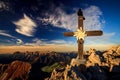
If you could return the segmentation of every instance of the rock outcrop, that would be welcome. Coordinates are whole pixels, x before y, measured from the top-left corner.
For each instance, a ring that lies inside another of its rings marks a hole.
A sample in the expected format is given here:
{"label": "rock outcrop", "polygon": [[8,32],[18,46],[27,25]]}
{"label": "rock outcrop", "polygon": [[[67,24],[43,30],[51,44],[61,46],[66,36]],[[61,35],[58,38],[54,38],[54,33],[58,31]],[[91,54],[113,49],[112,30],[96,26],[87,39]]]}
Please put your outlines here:
{"label": "rock outcrop", "polygon": [[117,47],[113,47],[104,53],[103,56],[105,60],[105,62],[108,66],[109,68],[110,66],[110,70],[108,71],[112,71],[114,66],[120,66],[120,55],[119,50],[120,52],[120,46],[115,46]]}
{"label": "rock outcrop", "polygon": [[0,64],[0,77],[2,75],[9,65],[10,64]]}
{"label": "rock outcrop", "polygon": [[54,69],[50,78],[50,79],[47,80],[87,80],[84,76],[80,71],[78,67],[76,66],[72,66],[68,65],[64,68],[60,69]]}
{"label": "rock outcrop", "polygon": [[99,64],[97,65],[101,66],[101,60],[99,55],[97,53],[96,55],[96,50],[94,49],[90,49],[89,54],[90,54],[86,63],[87,68],[88,67],[93,66],[96,64]]}
{"label": "rock outcrop", "polygon": [[2,75],[1,74],[0,80],[27,80],[29,76],[29,73],[31,68],[31,64],[27,63],[28,62],[15,61],[11,63],[7,68]]}
{"label": "rock outcrop", "polygon": [[[77,59],[73,59],[72,58],[71,63],[70,65],[65,67],[65,68],[59,70],[57,69],[53,70],[52,74],[50,78],[47,80],[119,80],[120,76],[119,73],[120,75],[120,46],[116,46],[118,47],[113,47],[107,51],[102,52],[98,51],[97,51],[94,49],[90,49],[88,52],[89,55],[84,66],[83,65],[81,66],[78,62],[81,62],[79,61],[76,62]],[[78,64],[78,65],[77,65],[76,66],[77,62]],[[78,66],[79,64],[80,65],[80,66]],[[75,64],[74,63],[75,61]]]}

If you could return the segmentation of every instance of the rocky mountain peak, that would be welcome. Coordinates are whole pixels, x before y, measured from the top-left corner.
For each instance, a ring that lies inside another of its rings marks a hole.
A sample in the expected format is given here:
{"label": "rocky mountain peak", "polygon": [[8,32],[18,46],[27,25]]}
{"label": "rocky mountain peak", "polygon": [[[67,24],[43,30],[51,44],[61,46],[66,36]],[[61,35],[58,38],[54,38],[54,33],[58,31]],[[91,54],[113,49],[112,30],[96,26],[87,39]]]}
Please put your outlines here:
{"label": "rocky mountain peak", "polygon": [[20,61],[13,61],[7,68],[4,72],[0,78],[0,80],[16,80],[20,79],[21,80],[27,80],[28,79],[29,71],[30,73],[31,65],[29,63]]}

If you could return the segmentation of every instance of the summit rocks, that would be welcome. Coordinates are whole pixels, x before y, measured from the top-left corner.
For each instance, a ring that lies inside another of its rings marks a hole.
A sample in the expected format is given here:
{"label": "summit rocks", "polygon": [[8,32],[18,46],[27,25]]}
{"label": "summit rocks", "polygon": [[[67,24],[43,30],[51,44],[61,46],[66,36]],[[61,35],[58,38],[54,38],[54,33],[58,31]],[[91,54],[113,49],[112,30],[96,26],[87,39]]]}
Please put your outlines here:
{"label": "summit rocks", "polygon": [[120,46],[115,46],[117,47],[113,47],[106,51],[100,52],[102,51],[96,51],[95,49],[91,49],[88,51],[88,55],[87,55],[88,57],[86,59],[86,63],[82,65],[71,65],[73,64],[68,65],[65,67],[61,69],[54,69],[50,78],[47,79],[50,80],[58,80],[56,79],[63,80],[119,80],[120,78]]}
{"label": "summit rocks", "polygon": [[85,75],[81,74],[80,70],[77,66],[73,66],[67,65],[65,68],[53,70],[52,74],[50,79],[47,80],[88,80],[83,76]]}
{"label": "summit rocks", "polygon": [[88,67],[91,66],[95,66],[93,65],[98,64],[100,67],[101,63],[101,60],[99,55],[97,53],[96,55],[96,50],[94,49],[90,49],[89,51],[89,55],[90,54],[86,63],[87,68]]}

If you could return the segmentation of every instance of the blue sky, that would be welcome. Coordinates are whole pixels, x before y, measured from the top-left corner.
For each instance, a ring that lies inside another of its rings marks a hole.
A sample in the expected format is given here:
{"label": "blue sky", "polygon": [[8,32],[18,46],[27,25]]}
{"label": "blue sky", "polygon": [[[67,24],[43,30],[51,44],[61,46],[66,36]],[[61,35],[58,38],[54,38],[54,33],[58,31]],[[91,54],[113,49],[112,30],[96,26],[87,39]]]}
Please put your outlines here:
{"label": "blue sky", "polygon": [[0,3],[0,45],[27,45],[53,45],[66,45],[64,44],[71,45],[75,45],[76,47],[77,41],[76,43],[76,38],[72,37],[65,37],[64,38],[63,33],[69,31],[76,31],[77,29],[77,10],[82,7],[83,13],[83,14],[86,19],[84,22],[84,30],[101,30],[103,31],[103,35],[99,37],[86,37],[85,40],[85,45],[93,46],[94,45],[119,45],[120,43],[120,14],[119,6],[120,8],[120,1],[118,0],[59,0],[61,1],[53,0],[1,0]]}

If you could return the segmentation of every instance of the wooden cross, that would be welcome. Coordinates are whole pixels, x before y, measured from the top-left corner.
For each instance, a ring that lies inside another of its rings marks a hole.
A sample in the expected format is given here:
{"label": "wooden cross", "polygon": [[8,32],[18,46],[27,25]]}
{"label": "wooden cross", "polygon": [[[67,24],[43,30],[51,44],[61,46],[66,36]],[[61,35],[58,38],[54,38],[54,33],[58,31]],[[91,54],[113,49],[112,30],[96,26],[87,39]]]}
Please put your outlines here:
{"label": "wooden cross", "polygon": [[79,9],[77,15],[78,13],[78,30],[75,32],[66,32],[65,31],[64,36],[75,36],[77,38],[78,48],[78,53],[77,58],[79,59],[83,59],[83,49],[84,37],[87,36],[100,36],[104,33],[100,30],[94,31],[83,31],[83,20],[85,20],[85,18],[84,17],[81,9]]}

